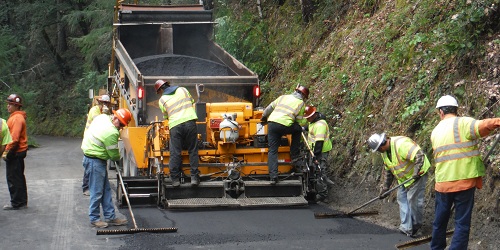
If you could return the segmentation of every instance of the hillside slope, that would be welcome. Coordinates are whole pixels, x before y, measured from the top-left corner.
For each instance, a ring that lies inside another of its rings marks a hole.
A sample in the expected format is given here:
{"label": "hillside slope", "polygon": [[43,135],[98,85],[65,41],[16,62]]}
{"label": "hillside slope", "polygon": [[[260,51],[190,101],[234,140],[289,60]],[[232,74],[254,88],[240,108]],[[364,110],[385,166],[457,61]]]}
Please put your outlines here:
{"label": "hillside slope", "polygon": [[[329,117],[329,122],[334,131],[333,137],[334,147],[331,164],[331,177],[335,182],[328,205],[337,210],[349,211],[378,195],[382,163],[379,155],[370,153],[365,142],[371,134],[385,132],[389,135],[405,135],[413,138],[431,157],[430,133],[439,120],[434,108],[439,97],[448,93],[456,96],[460,104],[459,114],[480,119],[499,116],[500,52],[500,34],[498,1],[452,1],[436,0],[403,1],[389,0],[385,1],[317,1],[314,16],[308,23],[303,22],[301,7],[297,1],[278,1],[262,2],[262,20],[254,3],[227,5],[219,3],[220,26],[216,37],[222,45],[260,74],[265,93],[264,106],[279,95],[291,92],[297,83],[308,85],[312,93],[309,102]],[[498,198],[500,194],[500,175],[497,149],[490,158],[483,189],[477,192],[471,234],[470,249],[495,249],[499,237],[500,213]],[[369,208],[378,209],[381,215],[367,218],[395,230],[399,223],[399,214],[394,192],[388,199],[374,204]],[[430,234],[434,215],[433,176],[431,176],[427,189],[424,234]],[[494,140],[492,136],[482,139],[481,147],[484,156]]]}

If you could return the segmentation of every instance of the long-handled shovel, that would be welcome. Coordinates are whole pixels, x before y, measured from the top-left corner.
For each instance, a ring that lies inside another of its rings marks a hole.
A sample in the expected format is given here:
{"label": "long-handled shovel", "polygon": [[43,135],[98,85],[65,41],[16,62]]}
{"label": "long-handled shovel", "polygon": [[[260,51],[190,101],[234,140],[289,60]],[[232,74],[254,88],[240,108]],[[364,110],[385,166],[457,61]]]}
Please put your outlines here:
{"label": "long-handled shovel", "polygon": [[97,230],[96,235],[103,235],[126,234],[131,234],[143,232],[156,233],[166,233],[177,232],[177,228],[138,228],[134,215],[132,211],[127,192],[122,178],[120,169],[117,163],[116,165],[116,169],[120,181],[120,185],[125,197],[127,204],[134,226],[135,227],[131,229],[121,230]]}
{"label": "long-handled shovel", "polygon": [[367,202],[360,206],[347,213],[317,213],[314,214],[315,218],[326,218],[351,217],[355,216],[364,215],[378,214],[379,213],[374,211],[362,213],[355,213],[355,212],[364,207],[380,199],[380,197],[385,196],[389,194],[393,191],[397,189],[407,183],[415,179],[415,177],[411,177],[400,184],[390,189],[379,196],[376,197]]}
{"label": "long-handled shovel", "polygon": [[[314,152],[313,153],[312,149],[308,143],[307,139],[304,134],[303,131],[301,134],[305,144],[306,144],[307,148],[311,155],[311,159],[315,157]],[[326,181],[328,185],[334,185],[334,184],[329,178],[325,178],[325,182]],[[319,177],[323,180],[324,177],[322,176]],[[321,169],[320,170],[321,172]]]}

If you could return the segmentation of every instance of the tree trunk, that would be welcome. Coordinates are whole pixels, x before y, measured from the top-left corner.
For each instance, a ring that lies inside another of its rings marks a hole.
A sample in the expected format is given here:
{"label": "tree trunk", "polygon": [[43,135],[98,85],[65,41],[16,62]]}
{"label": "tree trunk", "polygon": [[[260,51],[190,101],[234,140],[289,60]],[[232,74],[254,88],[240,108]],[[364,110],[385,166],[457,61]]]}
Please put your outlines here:
{"label": "tree trunk", "polygon": [[311,20],[314,13],[314,5],[313,0],[300,0],[301,4],[302,16],[304,22],[307,23]]}
{"label": "tree trunk", "polygon": [[[61,54],[67,50],[66,34],[65,25],[62,21],[62,19],[63,15],[62,10],[58,10],[57,13],[57,51],[60,55]],[[64,0],[57,0],[57,4],[58,6],[62,6],[64,4],[62,4]]]}

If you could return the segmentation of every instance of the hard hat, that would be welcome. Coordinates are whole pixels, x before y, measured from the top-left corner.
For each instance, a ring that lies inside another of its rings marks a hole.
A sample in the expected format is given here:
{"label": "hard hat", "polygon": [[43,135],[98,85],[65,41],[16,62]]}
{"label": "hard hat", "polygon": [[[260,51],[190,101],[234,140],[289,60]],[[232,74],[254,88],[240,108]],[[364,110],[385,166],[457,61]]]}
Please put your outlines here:
{"label": "hard hat", "polygon": [[307,99],[309,95],[309,91],[307,87],[301,85],[299,86],[295,89],[295,90],[301,93],[305,99]]}
{"label": "hard hat", "polygon": [[438,101],[436,107],[436,109],[447,106],[451,106],[458,107],[458,103],[456,99],[453,97],[449,95],[444,95],[446,96],[442,96]]}
{"label": "hard hat", "polygon": [[309,118],[315,114],[316,112],[316,107],[312,106],[307,106],[305,109],[304,118]]}
{"label": "hard hat", "polygon": [[114,115],[117,117],[122,125],[127,126],[131,119],[131,115],[132,116],[129,110],[125,108],[121,108],[117,110],[113,110]]}
{"label": "hard hat", "polygon": [[156,93],[159,94],[159,90],[161,89],[164,84],[167,84],[167,86],[171,84],[168,81],[158,80],[155,83],[155,87],[154,85]]}
{"label": "hard hat", "polygon": [[368,140],[368,145],[372,150],[372,152],[374,152],[378,150],[378,149],[382,144],[382,143],[386,141],[386,137],[385,133],[381,133],[383,134],[373,134]]}
{"label": "hard hat", "polygon": [[102,95],[98,100],[98,101],[103,102],[105,102],[110,103],[110,99],[109,95]]}
{"label": "hard hat", "polygon": [[9,95],[6,101],[11,104],[16,105],[21,107],[22,106],[23,106],[22,102],[22,98],[18,95],[16,94],[13,94]]}

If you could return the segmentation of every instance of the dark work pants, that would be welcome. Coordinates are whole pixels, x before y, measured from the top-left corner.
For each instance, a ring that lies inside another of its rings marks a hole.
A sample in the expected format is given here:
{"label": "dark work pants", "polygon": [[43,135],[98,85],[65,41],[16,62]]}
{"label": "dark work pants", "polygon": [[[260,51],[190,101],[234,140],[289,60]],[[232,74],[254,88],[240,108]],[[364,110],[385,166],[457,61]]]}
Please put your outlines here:
{"label": "dark work pants", "polygon": [[291,134],[292,136],[292,140],[290,148],[290,152],[291,160],[298,158],[300,153],[300,142],[302,130],[301,126],[297,123],[293,123],[292,125],[288,127],[278,123],[272,122],[268,122],[268,142],[269,146],[268,157],[268,165],[270,178],[278,178],[278,149],[281,143],[281,139],[284,135]]}
{"label": "dark work pants", "polygon": [[24,173],[25,168],[24,159],[26,156],[27,151],[26,151],[16,153],[14,158],[6,161],[6,177],[11,199],[11,207],[17,207],[26,206],[28,201],[26,180]]}
{"label": "dark work pants", "polygon": [[187,147],[189,155],[190,166],[191,176],[199,175],[198,165],[199,165],[198,147],[197,144],[198,141],[197,136],[197,129],[195,120],[191,120],[180,124],[170,129],[170,143],[169,147],[170,155],[169,164],[170,174],[172,179],[179,179],[181,175],[182,156],[181,155],[183,146]]}
{"label": "dark work pants", "polygon": [[451,243],[449,249],[452,250],[464,250],[468,249],[469,236],[474,202],[474,198],[476,187],[462,191],[450,193],[441,193],[436,191],[435,196],[435,218],[433,224],[433,228],[431,244],[431,250],[442,250],[446,248],[446,233],[447,225],[451,215],[452,206],[454,205],[455,209],[454,223],[455,227]]}

